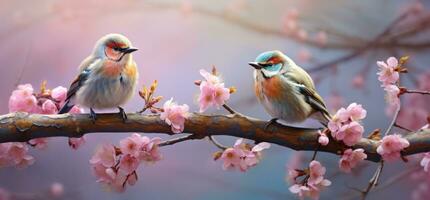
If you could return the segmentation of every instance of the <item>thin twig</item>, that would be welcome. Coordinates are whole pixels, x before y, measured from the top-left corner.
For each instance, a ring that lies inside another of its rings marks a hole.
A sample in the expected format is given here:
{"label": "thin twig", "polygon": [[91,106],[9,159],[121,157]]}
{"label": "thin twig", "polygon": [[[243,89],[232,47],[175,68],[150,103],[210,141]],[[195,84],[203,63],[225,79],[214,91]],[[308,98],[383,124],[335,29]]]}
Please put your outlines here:
{"label": "thin twig", "polygon": [[223,145],[214,138],[214,136],[210,136],[208,137],[211,142],[217,147],[221,150],[226,150],[228,147],[224,145]]}
{"label": "thin twig", "polygon": [[406,93],[415,94],[430,95],[430,91],[416,90],[411,90],[409,89],[404,92]]}
{"label": "thin twig", "polygon": [[[385,189],[393,184],[398,183],[398,181],[403,179],[403,178],[420,169],[421,169],[421,166],[417,164],[412,168],[409,169],[401,172],[395,176],[393,176],[389,179],[384,182],[378,187],[374,188],[373,192],[381,191],[381,190]],[[343,198],[345,200],[354,199],[359,196],[356,194],[351,194],[353,195],[349,195]],[[349,188],[351,189],[358,190],[355,188]]]}
{"label": "thin twig", "polygon": [[384,134],[384,136],[388,135],[392,128],[396,123],[401,107],[401,105],[399,104],[396,109],[392,120]]}
{"label": "thin twig", "polygon": [[350,60],[363,54],[367,50],[371,48],[377,43],[385,36],[393,30],[397,24],[404,20],[409,14],[410,13],[406,12],[398,17],[386,27],[384,31],[383,31],[379,34],[372,40],[360,48],[358,48],[354,51],[350,53],[333,60],[319,65],[310,69],[306,71],[313,72],[319,71],[328,67],[331,67]]}
{"label": "thin twig", "polygon": [[181,142],[190,140],[199,139],[196,134],[192,134],[185,136],[176,138],[169,140],[164,141],[159,144],[159,146],[166,146],[175,144]]}
{"label": "thin twig", "polygon": [[223,104],[223,107],[231,114],[236,114],[239,112],[237,112],[231,108],[231,107],[226,104]]}
{"label": "thin twig", "polygon": [[412,132],[412,130],[400,125],[397,123],[395,123],[394,126],[401,129],[405,130],[409,132]]}
{"label": "thin twig", "polygon": [[367,196],[371,190],[372,189],[378,185],[378,182],[383,169],[384,163],[385,162],[381,161],[378,167],[373,176],[369,181],[369,183],[367,187],[363,192],[362,190],[362,200],[365,200]]}

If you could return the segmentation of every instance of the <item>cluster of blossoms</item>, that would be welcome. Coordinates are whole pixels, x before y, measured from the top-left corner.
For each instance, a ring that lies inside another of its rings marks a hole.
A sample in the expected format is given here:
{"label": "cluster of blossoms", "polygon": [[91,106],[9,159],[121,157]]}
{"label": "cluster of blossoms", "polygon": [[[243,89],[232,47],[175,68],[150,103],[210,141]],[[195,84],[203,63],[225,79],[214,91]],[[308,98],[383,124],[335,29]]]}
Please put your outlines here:
{"label": "cluster of blossoms", "polygon": [[99,182],[111,189],[118,192],[124,191],[127,184],[132,185],[136,183],[138,177],[136,170],[141,162],[152,163],[161,160],[161,155],[159,151],[160,138],[149,138],[135,133],[130,136],[120,141],[119,148],[111,144],[103,144],[97,149],[90,161],[94,174],[98,178],[97,182]]}
{"label": "cluster of blossoms", "polygon": [[360,162],[367,158],[367,156],[364,152],[364,149],[360,148],[358,149],[353,149],[355,150],[349,149],[345,150],[340,160],[339,161],[339,167],[341,171],[349,173],[351,170],[353,168]]}
{"label": "cluster of blossoms", "polygon": [[29,155],[28,154],[28,147],[25,143],[15,142],[11,142],[7,143],[4,143],[0,144],[0,167],[10,166],[14,166],[19,168],[23,168],[34,163],[35,160],[33,156]]}
{"label": "cluster of blossoms", "polygon": [[409,146],[409,141],[401,137],[401,135],[395,134],[391,135],[388,135],[383,137],[377,149],[377,153],[381,155],[382,156],[384,160],[389,161],[395,160],[401,157],[401,151]]}
{"label": "cluster of blossoms", "polygon": [[234,146],[226,149],[221,153],[221,152],[215,155],[215,160],[220,159],[223,161],[223,169],[226,170],[233,169],[237,169],[245,173],[250,167],[257,165],[262,158],[262,150],[270,148],[270,144],[265,142],[260,143],[252,147],[250,144],[244,143],[243,139],[241,138],[235,141]]}
{"label": "cluster of blossoms", "polygon": [[399,97],[401,90],[397,85],[399,80],[400,72],[406,73],[406,69],[400,66],[407,61],[408,57],[401,58],[400,62],[394,57],[389,57],[386,62],[380,61],[377,62],[380,71],[377,73],[378,79],[381,83],[381,87],[383,87],[386,92],[386,100],[389,105],[387,112],[389,114],[396,108],[400,107],[400,101]]}
{"label": "cluster of blossoms", "polygon": [[234,88],[226,88],[224,84],[221,79],[217,73],[215,68],[213,68],[212,73],[210,73],[203,69],[200,70],[200,74],[206,79],[202,81],[196,81],[200,88],[200,94],[198,98],[199,105],[200,109],[200,112],[204,112],[211,106],[215,106],[219,109],[230,97],[230,93],[234,92]]}
{"label": "cluster of blossoms", "polygon": [[346,145],[351,146],[357,143],[362,137],[364,130],[363,126],[360,123],[361,120],[365,118],[367,113],[365,109],[360,104],[352,103],[346,109],[342,107],[342,108],[338,110],[334,117],[330,120],[328,124],[328,128],[331,132],[331,136],[338,141],[343,141]]}
{"label": "cluster of blossoms", "polygon": [[[309,168],[302,170],[297,169],[289,170],[288,178],[293,184],[289,189],[293,194],[297,194],[301,198],[309,197],[313,199],[319,199],[319,195],[322,189],[326,187],[331,185],[331,182],[327,179],[323,178],[326,172],[326,167],[322,166],[320,162],[314,160],[309,163]],[[304,177],[300,182],[298,179],[299,177]]]}
{"label": "cluster of blossoms", "polygon": [[[56,114],[66,100],[67,94],[67,89],[61,86],[55,88],[51,90],[46,89],[46,82],[43,82],[39,93],[36,94],[31,84],[18,85],[17,89],[13,91],[9,99],[9,112],[24,112],[40,114]],[[0,144],[0,166],[11,166],[24,167],[34,163],[34,157],[27,154],[28,150],[27,144],[23,143],[16,142],[12,143],[4,143]],[[44,149],[47,145],[47,138],[37,138],[29,141],[28,144],[38,149]],[[70,146],[75,149],[82,145],[85,141],[83,137],[81,138],[71,138],[69,141]],[[81,113],[81,109],[76,106],[74,106],[70,112],[73,113]]]}

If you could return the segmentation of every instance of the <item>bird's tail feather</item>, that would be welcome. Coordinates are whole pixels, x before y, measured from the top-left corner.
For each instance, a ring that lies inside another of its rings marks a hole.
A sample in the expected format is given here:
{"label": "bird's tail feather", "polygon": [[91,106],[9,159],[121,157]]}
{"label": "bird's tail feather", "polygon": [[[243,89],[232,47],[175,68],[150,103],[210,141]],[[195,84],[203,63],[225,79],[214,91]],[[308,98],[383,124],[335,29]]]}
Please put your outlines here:
{"label": "bird's tail feather", "polygon": [[62,114],[67,113],[72,109],[74,105],[71,103],[70,104],[70,100],[67,100],[66,102],[60,110],[59,110],[58,114]]}

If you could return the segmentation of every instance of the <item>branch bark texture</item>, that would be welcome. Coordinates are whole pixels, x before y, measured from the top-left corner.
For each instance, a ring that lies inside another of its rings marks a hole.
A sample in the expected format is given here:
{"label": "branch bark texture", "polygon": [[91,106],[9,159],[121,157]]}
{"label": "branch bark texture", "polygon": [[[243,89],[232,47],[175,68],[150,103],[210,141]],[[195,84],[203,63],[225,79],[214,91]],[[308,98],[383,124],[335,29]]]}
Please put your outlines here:
{"label": "branch bark texture", "polygon": [[[155,114],[147,115],[143,115],[131,113],[128,114],[128,120],[124,123],[121,118],[117,113],[107,114],[98,114],[95,124],[91,121],[88,114],[81,114],[73,115],[69,114],[55,115],[46,115],[22,113],[12,113],[0,116],[0,143],[11,142],[24,142],[34,138],[49,137],[79,137],[89,133],[117,132],[162,133],[173,135],[169,126]],[[319,145],[317,139],[319,134],[317,129],[313,129],[276,125],[272,125],[266,128],[267,122],[238,114],[228,115],[203,115],[194,113],[186,120],[184,133],[189,133],[194,135],[193,139],[199,139],[207,136],[220,135],[225,135],[250,139],[259,142],[267,142],[276,144],[299,151],[314,151]],[[430,128],[407,134],[405,138],[409,140],[410,146],[402,152],[404,156],[430,151]],[[375,162],[380,161],[381,157],[377,154],[376,149],[379,143],[374,140],[364,138],[352,148],[363,148],[368,156],[368,160]],[[343,143],[331,140],[327,146],[320,146],[318,150],[339,155],[347,148]]]}

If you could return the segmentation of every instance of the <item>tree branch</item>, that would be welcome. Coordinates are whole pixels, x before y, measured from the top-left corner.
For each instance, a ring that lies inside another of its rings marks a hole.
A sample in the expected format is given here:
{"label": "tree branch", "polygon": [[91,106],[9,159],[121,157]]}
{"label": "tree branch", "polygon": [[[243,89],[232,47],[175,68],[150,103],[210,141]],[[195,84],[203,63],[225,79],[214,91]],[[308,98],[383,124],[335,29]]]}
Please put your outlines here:
{"label": "tree branch", "polygon": [[[9,142],[24,142],[34,138],[49,137],[80,137],[85,134],[90,133],[115,132],[163,133],[173,135],[170,126],[160,119],[158,115],[141,115],[133,113],[127,114],[128,119],[125,124],[117,113],[102,114],[98,114],[94,125],[88,114],[83,114],[73,115],[69,114],[57,115],[47,115],[20,113],[10,113],[0,117],[0,143]],[[186,120],[184,133],[192,133],[196,139],[214,135],[226,135],[254,140],[255,141],[273,143],[296,150],[313,151],[318,147],[319,143],[317,142],[318,134],[317,129],[311,129],[277,125],[273,125],[270,130],[265,130],[266,121],[259,120],[241,115],[215,115],[209,116],[194,113]],[[416,132],[407,134],[405,138],[409,140],[410,146],[403,151],[403,156],[430,151],[430,128]],[[379,162],[381,158],[376,151],[379,142],[364,138],[352,148],[363,148],[368,156],[368,160],[375,162]],[[339,154],[348,147],[341,143],[336,141],[331,141],[328,145],[319,147],[319,151]]]}

